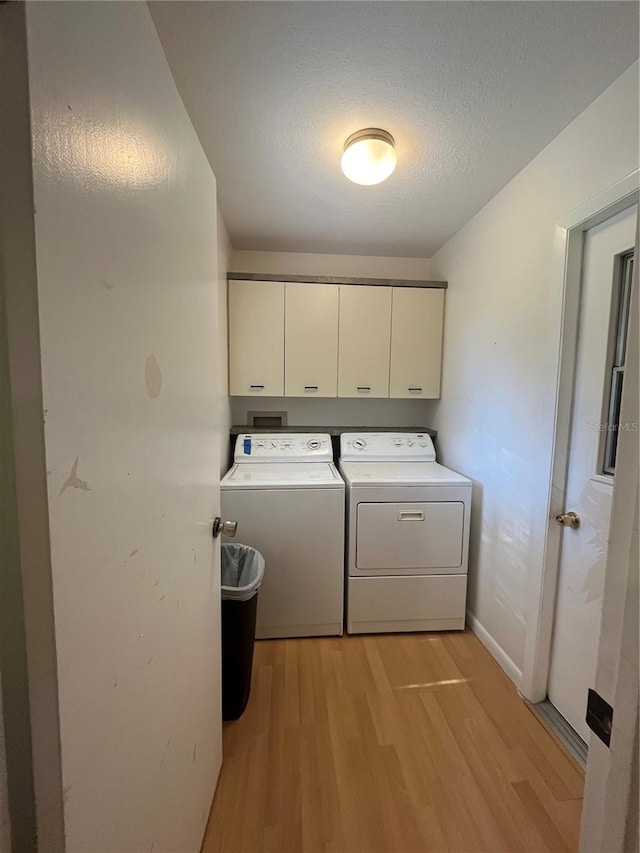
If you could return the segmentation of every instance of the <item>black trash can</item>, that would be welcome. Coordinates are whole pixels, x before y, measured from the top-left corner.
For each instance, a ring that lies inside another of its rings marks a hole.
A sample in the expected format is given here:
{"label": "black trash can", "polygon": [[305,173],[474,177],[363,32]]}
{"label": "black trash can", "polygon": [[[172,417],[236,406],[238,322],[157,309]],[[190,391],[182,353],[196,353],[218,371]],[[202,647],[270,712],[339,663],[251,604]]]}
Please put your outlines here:
{"label": "black trash can", "polygon": [[221,551],[222,584],[221,588],[222,608],[222,699],[223,721],[238,719],[244,711],[248,701],[250,692],[258,594],[258,590],[264,575],[265,561],[258,551],[248,546],[239,544],[222,544]]}

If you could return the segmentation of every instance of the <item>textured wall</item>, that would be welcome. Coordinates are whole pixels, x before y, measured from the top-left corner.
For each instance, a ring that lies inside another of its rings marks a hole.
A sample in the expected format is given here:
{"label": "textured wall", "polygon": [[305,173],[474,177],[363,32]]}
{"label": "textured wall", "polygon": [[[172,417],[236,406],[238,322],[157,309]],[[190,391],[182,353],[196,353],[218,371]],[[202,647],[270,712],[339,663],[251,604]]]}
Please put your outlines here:
{"label": "textured wall", "polygon": [[425,427],[431,426],[429,415],[431,404],[426,401],[397,399],[393,400],[377,399],[366,400],[327,398],[312,400],[300,398],[275,398],[231,397],[231,408],[234,424],[238,425],[246,423],[247,412],[278,411],[288,412],[288,425],[317,426],[393,426],[404,427],[408,426]]}
{"label": "textured wall", "polygon": [[561,217],[638,167],[638,67],[637,62],[555,139],[477,215],[433,257],[434,275],[448,280],[442,401],[433,405],[433,426],[438,429],[443,462],[475,480],[468,607],[515,678],[522,665],[528,602],[535,591],[529,588],[528,571],[542,564],[550,474],[554,404],[561,317],[552,315],[549,295],[554,224]]}
{"label": "textured wall", "polygon": [[[638,9],[633,3],[334,2],[330,3],[152,2],[151,8],[179,89],[219,181],[220,202],[236,249],[429,257],[626,68],[638,57]],[[345,139],[357,129],[374,126],[388,129],[395,137],[399,163],[391,178],[375,188],[354,185],[345,178],[339,166]]]}
{"label": "textured wall", "polygon": [[230,268],[234,272],[295,275],[299,274],[324,276],[329,275],[348,277],[400,278],[419,280],[429,280],[432,276],[432,265],[430,259],[372,256],[283,252],[233,251]]}

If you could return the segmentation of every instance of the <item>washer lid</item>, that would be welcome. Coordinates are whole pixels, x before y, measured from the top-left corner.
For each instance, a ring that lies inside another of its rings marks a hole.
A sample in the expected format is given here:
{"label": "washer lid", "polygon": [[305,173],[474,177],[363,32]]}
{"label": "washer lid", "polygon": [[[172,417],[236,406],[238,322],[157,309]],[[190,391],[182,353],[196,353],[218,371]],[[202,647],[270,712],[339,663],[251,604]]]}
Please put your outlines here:
{"label": "washer lid", "polygon": [[448,486],[455,485],[471,485],[471,480],[435,462],[340,462],[340,469],[346,480],[350,485],[374,486],[383,485],[412,485]]}
{"label": "washer lid", "polygon": [[221,481],[221,489],[236,489],[249,488],[253,489],[268,488],[344,488],[344,483],[333,463],[263,463],[253,464],[244,462],[240,464],[235,464]]}

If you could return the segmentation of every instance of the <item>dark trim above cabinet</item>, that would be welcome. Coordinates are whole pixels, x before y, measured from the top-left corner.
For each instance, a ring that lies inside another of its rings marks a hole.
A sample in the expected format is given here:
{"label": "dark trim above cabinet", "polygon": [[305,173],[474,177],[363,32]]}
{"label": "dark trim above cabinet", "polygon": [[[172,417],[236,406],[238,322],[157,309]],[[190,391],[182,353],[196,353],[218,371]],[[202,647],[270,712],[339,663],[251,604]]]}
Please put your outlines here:
{"label": "dark trim above cabinet", "polygon": [[268,426],[240,425],[233,425],[230,430],[230,435],[235,436],[241,434],[264,433],[319,433],[339,436],[343,433],[425,433],[435,439],[438,434],[436,430],[423,426],[375,426],[353,425],[321,425],[317,426],[289,425],[280,427]]}
{"label": "dark trim above cabinet", "polygon": [[444,289],[448,289],[448,281],[434,281],[403,279],[370,278],[362,277],[317,276],[309,275],[282,275],[230,272],[226,275],[228,280],[284,282],[359,285]]}

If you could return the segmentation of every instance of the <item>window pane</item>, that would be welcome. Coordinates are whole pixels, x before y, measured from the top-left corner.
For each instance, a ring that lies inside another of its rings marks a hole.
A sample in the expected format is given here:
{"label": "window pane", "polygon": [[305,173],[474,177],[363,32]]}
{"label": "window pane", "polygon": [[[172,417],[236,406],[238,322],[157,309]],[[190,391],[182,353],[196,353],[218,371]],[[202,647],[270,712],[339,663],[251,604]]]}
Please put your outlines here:
{"label": "window pane", "polygon": [[604,473],[611,474],[615,473],[615,463],[617,450],[620,418],[623,381],[624,371],[619,369],[614,369],[611,393],[611,404],[609,420],[607,427],[604,463]]}
{"label": "window pane", "polygon": [[615,365],[619,366],[624,365],[625,361],[626,347],[629,317],[631,287],[634,261],[633,254],[624,258],[622,268],[622,276],[617,329],[617,341],[616,348]]}
{"label": "window pane", "polygon": [[616,324],[612,332],[615,336],[614,343],[613,362],[610,366],[610,384],[607,390],[608,408],[602,465],[602,473],[611,475],[615,474],[615,462],[617,449],[620,418],[623,378],[627,342],[634,257],[632,252],[621,258],[620,268],[620,277],[617,284]]}

